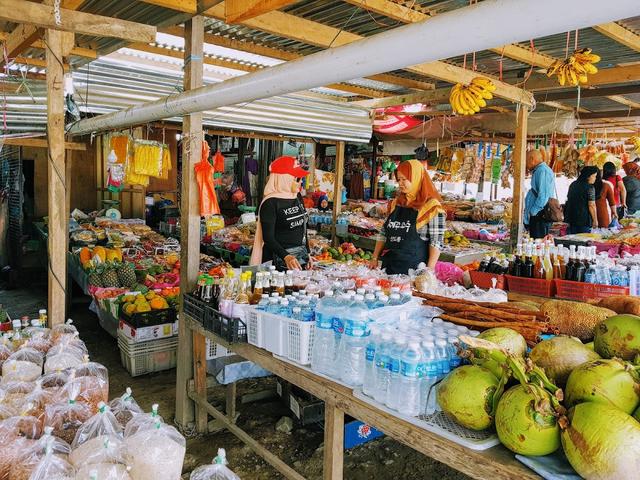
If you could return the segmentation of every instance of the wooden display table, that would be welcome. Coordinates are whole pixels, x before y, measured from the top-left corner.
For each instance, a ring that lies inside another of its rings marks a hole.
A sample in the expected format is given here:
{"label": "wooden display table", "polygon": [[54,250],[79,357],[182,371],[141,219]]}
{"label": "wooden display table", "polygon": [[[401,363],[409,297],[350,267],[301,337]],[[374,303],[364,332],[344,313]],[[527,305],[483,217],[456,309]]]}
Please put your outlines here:
{"label": "wooden display table", "polygon": [[226,415],[207,402],[207,391],[205,345],[205,338],[224,346],[238,355],[253,362],[326,402],[325,403],[324,463],[324,479],[343,479],[343,450],[344,418],[346,414],[371,425],[398,441],[473,478],[497,480],[528,479],[541,479],[538,475],[517,461],[512,453],[500,445],[484,451],[474,451],[382,411],[355,397],[350,389],[295,365],[275,358],[271,353],[246,343],[229,344],[217,335],[203,329],[199,323],[185,315],[186,327],[193,332],[194,379],[187,396],[195,402],[196,412],[196,426],[199,432],[206,433],[208,415],[212,416],[286,477],[290,479],[300,479],[304,478],[235,425],[235,385],[228,387]]}

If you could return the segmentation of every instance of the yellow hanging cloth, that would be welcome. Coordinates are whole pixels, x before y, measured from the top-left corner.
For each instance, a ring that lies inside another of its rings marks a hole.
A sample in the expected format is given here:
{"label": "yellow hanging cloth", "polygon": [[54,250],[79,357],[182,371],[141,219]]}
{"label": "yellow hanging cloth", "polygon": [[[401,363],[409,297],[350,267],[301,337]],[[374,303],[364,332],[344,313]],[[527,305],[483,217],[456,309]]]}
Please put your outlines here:
{"label": "yellow hanging cloth", "polygon": [[160,144],[156,142],[138,141],[135,142],[134,153],[133,170],[135,174],[151,176],[156,177],[160,177],[162,172],[162,149]]}
{"label": "yellow hanging cloth", "polygon": [[171,153],[167,145],[162,145],[162,164],[160,176],[159,178],[167,180],[169,172],[172,168]]}

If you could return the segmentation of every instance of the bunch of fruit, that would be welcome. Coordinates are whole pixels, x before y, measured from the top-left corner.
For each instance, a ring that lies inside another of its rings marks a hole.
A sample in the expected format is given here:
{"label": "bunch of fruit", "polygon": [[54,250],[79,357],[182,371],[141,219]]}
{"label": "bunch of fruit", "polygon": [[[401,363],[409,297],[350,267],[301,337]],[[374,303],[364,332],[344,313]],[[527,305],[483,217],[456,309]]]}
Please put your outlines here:
{"label": "bunch of fruit", "polygon": [[486,106],[486,101],[493,98],[492,92],[496,89],[495,84],[488,78],[479,76],[474,78],[469,85],[456,84],[453,88],[450,95],[450,104],[456,114],[463,115],[472,115],[480,111],[480,109]]}
{"label": "bunch of fruit", "polygon": [[97,246],[92,249],[88,247],[83,247],[79,252],[79,258],[84,270],[90,270],[94,268],[98,265],[105,262],[122,262],[123,260],[122,252],[120,248],[109,249],[102,246]]}
{"label": "bunch of fruit", "polygon": [[458,246],[462,247],[470,245],[470,242],[464,235],[450,231],[451,230],[446,230],[444,236],[444,240],[445,244],[452,246]]}
{"label": "bunch of fruit", "polygon": [[557,60],[548,68],[546,73],[548,77],[552,77],[553,75],[557,75],[559,84],[563,86],[567,84],[572,86],[576,86],[582,83],[587,83],[588,79],[587,74],[596,74],[598,70],[594,64],[599,62],[601,58],[597,55],[592,53],[592,50],[588,48],[576,51],[564,61]]}
{"label": "bunch of fruit", "polygon": [[153,310],[161,310],[169,308],[169,305],[166,299],[152,291],[145,294],[140,293],[135,295],[134,294],[124,295],[122,298],[122,311],[129,316],[135,313],[147,312]]}
{"label": "bunch of fruit", "polygon": [[324,248],[321,255],[315,258],[319,260],[352,261],[367,261],[371,259],[371,253],[364,250],[356,248],[353,243],[345,242],[337,248],[329,247]]}
{"label": "bunch of fruit", "polygon": [[88,279],[88,283],[90,286],[106,288],[109,287],[120,287],[131,288],[137,285],[137,281],[136,274],[133,263],[128,262],[113,261],[100,263],[89,270]]}
{"label": "bunch of fruit", "polygon": [[633,145],[636,152],[639,153],[640,153],[640,135],[635,135],[631,137],[630,136],[629,140]]}

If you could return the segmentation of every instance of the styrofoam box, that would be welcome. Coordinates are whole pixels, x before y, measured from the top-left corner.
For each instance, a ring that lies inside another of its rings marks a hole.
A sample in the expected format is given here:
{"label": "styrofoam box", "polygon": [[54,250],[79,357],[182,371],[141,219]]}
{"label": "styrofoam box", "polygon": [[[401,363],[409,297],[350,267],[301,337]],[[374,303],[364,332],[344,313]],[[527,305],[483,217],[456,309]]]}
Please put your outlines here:
{"label": "styrofoam box", "polygon": [[168,338],[178,334],[178,321],[161,325],[135,328],[124,321],[120,319],[118,330],[132,342],[136,343],[141,342],[164,338]]}

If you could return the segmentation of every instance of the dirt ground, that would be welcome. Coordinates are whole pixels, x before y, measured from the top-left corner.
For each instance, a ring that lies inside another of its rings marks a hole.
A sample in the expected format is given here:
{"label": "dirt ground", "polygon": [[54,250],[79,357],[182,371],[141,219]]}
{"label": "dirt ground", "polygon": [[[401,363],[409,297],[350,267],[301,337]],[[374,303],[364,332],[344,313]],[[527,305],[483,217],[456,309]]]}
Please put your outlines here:
{"label": "dirt ground", "polygon": [[[292,433],[282,433],[275,430],[276,422],[285,415],[296,419],[278,397],[247,404],[240,403],[241,396],[248,393],[275,388],[275,379],[271,377],[263,379],[238,382],[238,425],[306,478],[322,479],[323,443],[322,425],[301,426],[295,423]],[[132,378],[121,365],[117,341],[99,326],[96,315],[88,310],[89,297],[75,298],[70,314],[89,350],[93,360],[104,364],[110,372],[110,398],[121,395],[127,386],[132,388],[134,397],[147,412],[153,403],[158,403],[160,413],[168,423],[173,421],[175,410],[175,370]],[[392,479],[415,480],[421,479],[462,480],[468,477],[391,439],[384,437],[346,451],[344,461],[344,478],[351,480]],[[199,465],[210,462],[220,446],[226,449],[230,468],[244,480],[268,480],[284,478],[231,433],[221,432],[188,439],[183,478],[188,478],[188,472]],[[27,290],[3,290],[0,284],[0,303],[5,305],[12,316],[33,315],[46,304],[46,286],[33,285]],[[210,401],[222,410],[224,405],[224,387],[215,387],[209,390]]]}

